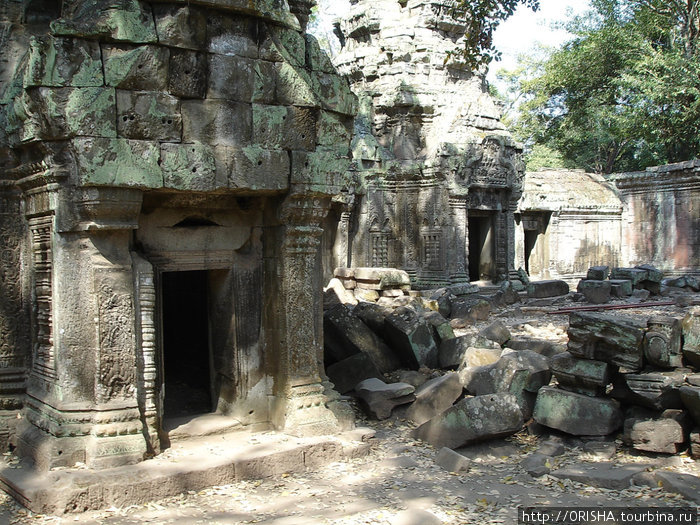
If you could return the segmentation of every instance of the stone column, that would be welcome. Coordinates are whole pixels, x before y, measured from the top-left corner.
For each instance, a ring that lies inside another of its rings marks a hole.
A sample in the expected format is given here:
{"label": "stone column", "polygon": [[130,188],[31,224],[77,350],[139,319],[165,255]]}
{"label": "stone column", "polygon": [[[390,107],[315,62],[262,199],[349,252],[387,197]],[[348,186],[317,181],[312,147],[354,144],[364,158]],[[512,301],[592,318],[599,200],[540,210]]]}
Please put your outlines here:
{"label": "stone column", "polygon": [[516,241],[516,235],[515,214],[517,210],[518,201],[511,199],[508,202],[508,207],[505,215],[506,245],[506,270],[505,274],[507,278],[514,279],[517,275],[517,270],[515,266],[516,254],[515,255]]}
{"label": "stone column", "polygon": [[338,421],[326,405],[327,400],[321,378],[319,359],[323,352],[322,315],[322,286],[317,276],[321,274],[317,263],[322,229],[319,225],[329,209],[329,199],[311,197],[303,195],[290,195],[281,206],[280,215],[282,225],[282,243],[277,277],[279,293],[276,311],[279,330],[278,365],[275,390],[276,400],[273,412],[273,422],[278,429],[294,435],[313,435],[334,433],[339,430]]}
{"label": "stone column", "polygon": [[450,216],[451,226],[449,230],[449,234],[447,250],[448,256],[448,271],[451,283],[455,284],[469,282],[468,265],[468,208],[467,197],[466,196],[451,196],[449,200]]}

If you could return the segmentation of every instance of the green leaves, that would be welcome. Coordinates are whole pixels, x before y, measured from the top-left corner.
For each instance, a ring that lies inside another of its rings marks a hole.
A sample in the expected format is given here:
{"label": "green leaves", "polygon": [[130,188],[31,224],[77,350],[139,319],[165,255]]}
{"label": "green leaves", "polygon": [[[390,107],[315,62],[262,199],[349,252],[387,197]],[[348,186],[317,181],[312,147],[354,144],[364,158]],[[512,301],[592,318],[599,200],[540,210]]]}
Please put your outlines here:
{"label": "green leaves", "polygon": [[519,133],[528,145],[536,144],[560,155],[566,166],[606,173],[640,169],[650,165],[686,160],[700,154],[700,65],[693,29],[697,24],[697,1],[617,0],[593,0],[591,12],[570,22],[567,28],[577,36],[561,49],[551,53],[541,65],[535,78],[520,83],[524,99],[517,122]]}

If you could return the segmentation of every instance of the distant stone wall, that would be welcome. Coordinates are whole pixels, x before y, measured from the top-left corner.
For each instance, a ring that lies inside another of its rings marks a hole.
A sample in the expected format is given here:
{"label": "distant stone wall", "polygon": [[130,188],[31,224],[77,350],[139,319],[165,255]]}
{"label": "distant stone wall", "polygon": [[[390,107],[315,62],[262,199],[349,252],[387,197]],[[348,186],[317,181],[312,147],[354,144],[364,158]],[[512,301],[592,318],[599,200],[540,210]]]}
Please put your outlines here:
{"label": "distant stone wall", "polygon": [[614,187],[601,176],[577,170],[547,170],[526,173],[523,193],[516,216],[516,237],[515,242],[516,266],[525,268],[532,277],[544,279],[557,278],[579,278],[586,273],[589,267],[599,265],[617,266],[622,264],[622,204]]}
{"label": "distant stone wall", "polygon": [[624,218],[623,259],[632,265],[650,263],[669,274],[681,274],[691,271],[697,273],[700,266],[700,160],[696,160],[649,168],[644,171],[615,174],[607,178],[618,187],[624,206]]}

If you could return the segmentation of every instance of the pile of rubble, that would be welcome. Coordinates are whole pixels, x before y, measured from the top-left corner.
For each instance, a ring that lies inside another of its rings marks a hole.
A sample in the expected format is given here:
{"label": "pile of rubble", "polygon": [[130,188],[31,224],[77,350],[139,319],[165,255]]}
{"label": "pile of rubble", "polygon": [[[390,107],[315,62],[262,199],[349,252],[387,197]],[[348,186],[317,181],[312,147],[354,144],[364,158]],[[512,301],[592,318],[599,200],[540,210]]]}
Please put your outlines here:
{"label": "pile of rubble", "polygon": [[[517,293],[513,281],[505,283],[494,295],[482,295],[472,284],[418,292],[411,290],[408,275],[399,270],[378,268],[341,268],[326,289],[324,321],[327,374],[339,392],[355,396],[370,417],[385,419],[393,415],[416,424],[415,436],[436,446],[455,449],[480,441],[514,434],[525,426],[577,436],[611,436],[622,429],[624,441],[637,450],[675,455],[689,447],[696,458],[700,451],[700,307],[690,308],[684,318],[654,315],[644,317],[594,312],[574,311],[569,314],[568,345],[514,336],[501,320],[485,323],[496,309],[529,298],[561,295],[576,299],[560,281],[525,282]],[[608,291],[638,287],[659,294],[664,286],[661,273],[650,268],[616,269],[611,273],[592,268],[585,283],[593,281],[607,282]],[[481,321],[482,330],[457,336],[455,332]],[[597,289],[587,283],[582,289]]]}

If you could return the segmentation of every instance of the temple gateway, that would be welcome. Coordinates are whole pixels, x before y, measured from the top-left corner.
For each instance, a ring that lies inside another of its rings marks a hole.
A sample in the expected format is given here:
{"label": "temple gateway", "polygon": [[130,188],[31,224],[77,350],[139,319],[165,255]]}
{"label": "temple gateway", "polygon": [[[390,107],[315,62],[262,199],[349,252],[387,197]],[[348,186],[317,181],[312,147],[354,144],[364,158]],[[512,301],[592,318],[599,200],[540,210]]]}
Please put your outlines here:
{"label": "temple gateway", "polygon": [[18,452],[42,469],[81,462],[97,469],[139,461],[161,450],[164,418],[214,411],[251,428],[274,428],[293,434],[332,433],[347,423],[322,370],[321,225],[348,172],[350,139],[357,100],[312,37],[304,35],[311,2],[278,0],[174,0],[169,2],[126,0],[9,0],[0,6],[0,230],[2,250],[0,289],[0,393],[2,446],[12,436]]}

